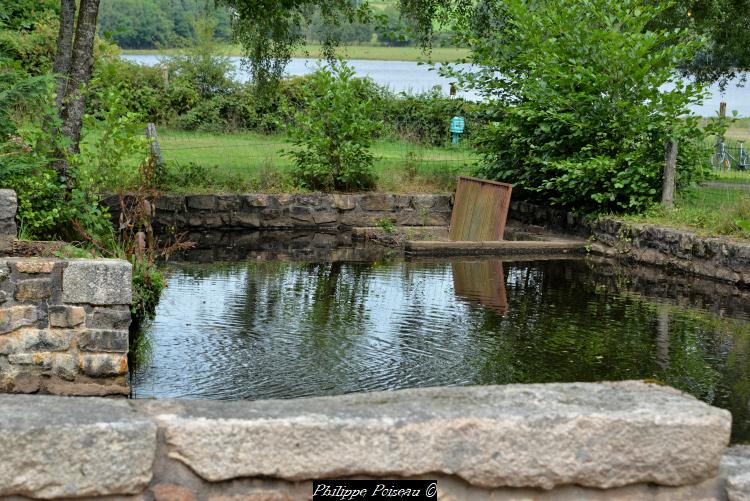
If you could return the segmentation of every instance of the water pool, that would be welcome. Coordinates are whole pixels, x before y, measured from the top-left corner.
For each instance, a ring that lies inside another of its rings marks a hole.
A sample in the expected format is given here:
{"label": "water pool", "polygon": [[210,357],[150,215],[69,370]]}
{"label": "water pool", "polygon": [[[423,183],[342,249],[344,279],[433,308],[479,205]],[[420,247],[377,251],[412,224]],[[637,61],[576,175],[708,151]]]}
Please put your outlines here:
{"label": "water pool", "polygon": [[625,268],[608,261],[588,259],[545,259],[529,261],[458,259],[354,262],[250,261],[223,263],[176,263],[165,266],[169,285],[162,297],[155,319],[143,326],[133,342],[131,380],[133,397],[224,399],[286,398],[424,386],[647,379],[664,382],[733,413],[733,441],[750,441],[750,294],[724,284],[664,274],[645,268]]}

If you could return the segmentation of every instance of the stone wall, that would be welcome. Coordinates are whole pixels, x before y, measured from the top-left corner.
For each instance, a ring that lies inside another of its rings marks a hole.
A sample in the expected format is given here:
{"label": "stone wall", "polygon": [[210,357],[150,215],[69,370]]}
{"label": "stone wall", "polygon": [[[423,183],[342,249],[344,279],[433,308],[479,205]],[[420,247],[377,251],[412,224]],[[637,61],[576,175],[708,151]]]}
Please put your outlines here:
{"label": "stone wall", "polygon": [[523,223],[544,226],[570,233],[588,236],[590,240],[590,250],[595,253],[638,263],[656,265],[666,269],[729,282],[745,287],[750,285],[750,242],[736,239],[703,237],[691,231],[648,224],[633,223],[610,218],[595,219],[554,209],[546,208],[523,202],[512,202],[509,217]]}
{"label": "stone wall", "polygon": [[633,381],[617,383],[589,383],[432,388],[302,399],[237,402],[162,400],[150,401],[10,395],[0,395],[0,496],[23,496],[42,499],[116,495],[148,500],[283,501],[310,499],[312,478],[421,478],[437,480],[440,500],[673,500],[705,500],[744,499],[750,458],[741,447],[724,455],[730,432],[731,415],[670,388]]}
{"label": "stone wall", "polygon": [[66,260],[31,258],[0,258],[0,392],[32,393],[36,392],[69,395],[108,395],[129,393],[126,379],[131,293],[131,265],[127,261],[102,259],[92,260]]}
{"label": "stone wall", "polygon": [[[314,229],[376,226],[379,219],[391,219],[396,225],[413,226],[447,226],[450,222],[452,203],[452,195],[366,193],[362,194],[314,194],[269,194],[163,195],[156,200],[154,225],[159,229],[192,230],[274,229]],[[111,208],[116,219],[119,205],[118,197],[107,197],[104,202]]]}

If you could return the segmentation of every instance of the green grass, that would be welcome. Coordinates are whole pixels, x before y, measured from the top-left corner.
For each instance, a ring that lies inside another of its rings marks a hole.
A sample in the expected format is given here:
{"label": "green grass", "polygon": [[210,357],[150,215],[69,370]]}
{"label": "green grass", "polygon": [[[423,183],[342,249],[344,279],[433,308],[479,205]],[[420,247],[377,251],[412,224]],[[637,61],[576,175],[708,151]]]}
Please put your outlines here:
{"label": "green grass", "polygon": [[745,239],[750,238],[750,190],[740,189],[708,188],[701,188],[685,193],[676,200],[675,209],[667,209],[660,206],[656,206],[638,215],[623,216],[622,218],[629,221],[681,228],[692,230],[706,236],[728,236]]}
{"label": "green grass", "polygon": [[[159,132],[163,157],[178,175],[183,174],[184,182],[171,187],[172,191],[190,192],[203,191],[245,191],[252,190],[275,191],[289,191],[294,189],[288,178],[293,161],[282,153],[295,147],[282,135],[264,135],[252,133],[217,134],[164,129]],[[470,172],[470,166],[477,158],[467,147],[432,147],[401,140],[381,139],[374,142],[372,151],[375,156],[374,170],[378,178],[377,189],[381,191],[398,192],[424,192],[449,191],[455,186],[456,176]],[[190,169],[196,171],[191,176]]]}
{"label": "green grass", "polygon": [[[340,46],[337,51],[345,59],[383,60],[388,61],[406,61],[431,60],[437,62],[451,62],[468,57],[470,53],[469,49],[436,47],[428,54],[423,53],[418,47],[395,47],[360,45],[353,46]],[[308,58],[323,58],[322,46],[316,44],[307,44],[294,51],[293,57]],[[123,50],[123,54],[132,55],[174,55],[180,53],[181,49],[129,50]],[[220,53],[231,56],[239,56],[243,55],[241,47],[236,45],[226,45],[221,48]]]}

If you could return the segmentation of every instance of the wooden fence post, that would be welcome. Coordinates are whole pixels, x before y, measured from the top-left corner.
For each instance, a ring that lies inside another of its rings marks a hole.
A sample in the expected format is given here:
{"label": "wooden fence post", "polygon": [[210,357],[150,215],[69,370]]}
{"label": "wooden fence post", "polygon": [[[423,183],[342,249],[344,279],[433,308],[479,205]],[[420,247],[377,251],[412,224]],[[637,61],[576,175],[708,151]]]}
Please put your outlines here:
{"label": "wooden fence post", "polygon": [[150,155],[154,160],[156,164],[157,170],[161,169],[163,165],[163,158],[161,153],[159,141],[157,132],[156,127],[154,123],[148,123],[146,129],[146,136],[149,140],[150,146]]}
{"label": "wooden fence post", "polygon": [[662,204],[668,208],[674,208],[674,201],[676,170],[677,150],[677,142],[673,140],[668,140],[666,144],[665,153],[665,163],[663,179]]}

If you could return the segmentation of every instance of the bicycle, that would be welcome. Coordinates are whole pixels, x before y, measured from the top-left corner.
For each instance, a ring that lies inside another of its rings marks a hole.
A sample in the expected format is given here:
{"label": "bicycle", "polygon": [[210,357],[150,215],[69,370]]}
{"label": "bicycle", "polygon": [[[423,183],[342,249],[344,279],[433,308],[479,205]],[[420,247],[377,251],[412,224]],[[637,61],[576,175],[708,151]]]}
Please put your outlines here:
{"label": "bicycle", "polygon": [[744,145],[744,141],[739,141],[739,151],[738,158],[739,156],[739,161],[737,166],[738,170],[748,170],[748,167],[750,167],[750,154],[745,150]]}
{"label": "bicycle", "polygon": [[[711,157],[711,164],[714,169],[718,169],[730,171],[732,167],[732,162],[737,163],[737,159],[727,151],[725,143],[720,139],[715,146],[716,152]],[[743,147],[740,151],[744,151]]]}

